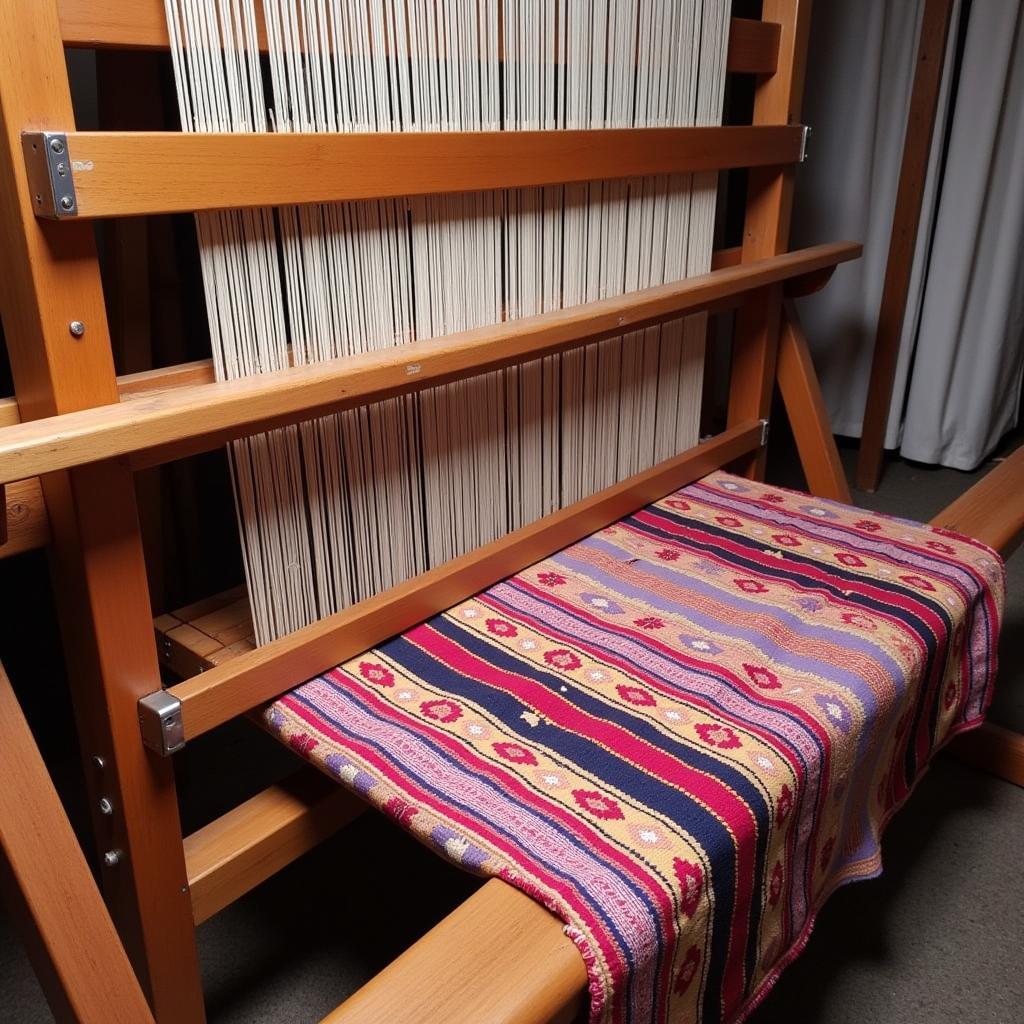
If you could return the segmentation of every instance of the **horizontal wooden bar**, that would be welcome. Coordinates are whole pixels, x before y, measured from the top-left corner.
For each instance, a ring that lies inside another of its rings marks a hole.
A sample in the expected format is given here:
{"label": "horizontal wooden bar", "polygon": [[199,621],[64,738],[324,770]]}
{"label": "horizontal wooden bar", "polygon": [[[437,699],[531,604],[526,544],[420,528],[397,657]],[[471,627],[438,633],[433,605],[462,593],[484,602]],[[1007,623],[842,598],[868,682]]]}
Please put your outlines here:
{"label": "horizontal wooden bar", "polygon": [[1016,548],[1024,537],[1024,446],[1015,451],[973,485],[931,521],[931,525],[962,533],[989,545],[1007,558]]}
{"label": "horizontal wooden bar", "polygon": [[170,688],[168,692],[181,701],[185,739],[194,738],[441,611],[650,502],[760,447],[763,427],[759,421],[738,426],[626,480],[403,583]]}
{"label": "horizontal wooden bar", "polygon": [[23,423],[0,430],[0,484],[106,459],[132,456],[132,466],[141,468],[210,449],[227,439],[493,370],[645,327],[655,322],[703,310],[718,310],[739,304],[744,294],[857,257],[862,249],[857,243],[833,243],[725,268],[681,281],[548,313],[378,351],[226,382],[181,387],[153,393],[131,401]]}
{"label": "horizontal wooden bar", "polygon": [[[156,392],[193,384],[212,383],[215,379],[212,359],[205,359],[118,376],[117,380],[118,392],[122,401],[129,400]],[[713,270],[738,265],[742,258],[742,247],[737,246],[713,251],[711,265]],[[0,429],[21,422],[17,399],[12,396],[0,399]]]}
{"label": "horizontal wooden bar", "polygon": [[334,833],[365,810],[368,805],[314,768],[304,768],[288,779],[263,791],[186,838],[184,844],[189,889],[196,925],[206,920]]}
{"label": "horizontal wooden bar", "polygon": [[[7,487],[7,503],[9,539],[0,545],[0,559],[47,546],[50,536],[48,519],[38,479],[34,477]],[[118,377],[118,391],[123,402],[140,396],[191,384],[212,383],[215,378],[211,359],[207,359]],[[166,648],[162,642],[168,638],[166,630],[158,635],[158,645],[163,663],[184,677],[236,654],[246,647],[242,643],[223,646],[215,655],[216,660],[202,658],[198,661],[181,636],[170,637]],[[16,398],[0,398],[0,429],[21,422]],[[712,268],[717,269],[738,264],[742,258],[739,246],[715,251],[712,258]]]}
{"label": "horizontal wooden bar", "polygon": [[260,207],[540,186],[550,184],[795,163],[801,158],[803,127],[795,125],[676,127],[546,131],[338,133],[257,133],[211,134],[171,132],[68,132],[67,145],[73,173],[79,219],[174,213],[229,208]]}
{"label": "horizontal wooden bar", "polygon": [[454,1022],[501,1022],[505,1024],[571,1024],[584,1008],[587,974],[581,953],[564,933],[562,922],[531,898],[501,881],[493,878],[427,934],[323,1020],[327,1024],[383,1024],[387,1022],[414,1021],[418,1024],[450,1024]]}
{"label": "horizontal wooden bar", "polygon": [[[62,39],[65,46],[89,48],[169,49],[169,41],[163,0],[118,0],[101,4],[95,0],[57,0]],[[750,19],[732,18],[726,68],[729,73],[773,74],[777,68],[780,30],[779,24]],[[261,9],[257,6],[257,26],[261,48],[266,49],[267,44]]]}

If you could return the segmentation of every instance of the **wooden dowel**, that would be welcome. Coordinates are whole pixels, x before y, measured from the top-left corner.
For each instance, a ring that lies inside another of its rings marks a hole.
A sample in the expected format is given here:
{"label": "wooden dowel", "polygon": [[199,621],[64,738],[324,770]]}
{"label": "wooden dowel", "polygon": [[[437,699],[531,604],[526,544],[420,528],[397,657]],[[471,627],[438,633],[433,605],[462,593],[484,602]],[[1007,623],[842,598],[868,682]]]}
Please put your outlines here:
{"label": "wooden dowel", "polygon": [[[291,133],[69,132],[66,143],[72,166],[89,169],[73,171],[78,219],[356,200],[538,186],[557,183],[791,164],[800,160],[803,127],[781,123],[749,126],[481,132]],[[26,146],[42,145],[42,141],[27,139]]]}
{"label": "wooden dowel", "polygon": [[180,700],[186,739],[201,734],[443,610],[639,508],[759,448],[763,426],[756,422],[734,426],[711,440],[613,486],[346,609],[174,686],[168,692]]}
{"label": "wooden dowel", "polygon": [[859,256],[859,243],[833,243],[718,270],[700,276],[570,308],[379,351],[227,382],[172,389],[134,400],[0,429],[0,482],[9,482],[74,466],[136,454],[133,463],[138,469],[213,448],[227,439],[344,408],[527,361],[698,310],[724,309],[737,304],[744,294]]}

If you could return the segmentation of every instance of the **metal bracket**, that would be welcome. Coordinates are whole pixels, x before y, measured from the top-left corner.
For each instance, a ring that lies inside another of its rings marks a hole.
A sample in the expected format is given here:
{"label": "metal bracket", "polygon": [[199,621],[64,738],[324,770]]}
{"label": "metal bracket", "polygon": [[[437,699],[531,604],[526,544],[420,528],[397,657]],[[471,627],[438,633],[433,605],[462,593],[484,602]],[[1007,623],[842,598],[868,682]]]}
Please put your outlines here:
{"label": "metal bracket", "polygon": [[168,756],[182,749],[185,743],[180,700],[165,691],[161,690],[138,699],[138,714],[143,742],[146,747],[160,756]]}
{"label": "metal bracket", "polygon": [[74,184],[71,161],[68,154],[66,134],[57,132],[23,132],[21,137],[29,185],[34,201],[34,208],[37,216],[52,219],[63,219],[77,216],[78,207]]}
{"label": "metal bracket", "polygon": [[802,126],[801,143],[799,157],[799,162],[802,163],[806,161],[808,157],[808,145],[810,137],[812,133],[812,128],[806,124]]}
{"label": "metal bracket", "polygon": [[760,446],[763,447],[767,444],[770,430],[770,421],[767,419],[761,419],[761,429]]}

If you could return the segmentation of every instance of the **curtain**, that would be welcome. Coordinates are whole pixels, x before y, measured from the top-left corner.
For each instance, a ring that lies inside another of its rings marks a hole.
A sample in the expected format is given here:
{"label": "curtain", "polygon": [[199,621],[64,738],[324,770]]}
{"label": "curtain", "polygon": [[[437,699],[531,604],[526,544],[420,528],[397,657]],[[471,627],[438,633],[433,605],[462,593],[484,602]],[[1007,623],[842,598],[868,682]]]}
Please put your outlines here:
{"label": "curtain", "polygon": [[[954,9],[886,441],[908,458],[964,469],[974,469],[1018,419],[1024,354],[1024,7],[1019,0],[962,0]],[[801,306],[835,432],[860,435],[901,158],[923,0],[894,4],[881,0],[840,0],[815,7],[803,119],[813,127],[809,161],[800,169],[794,214],[794,243],[806,244],[837,236],[865,242],[864,260],[840,269],[830,286]]]}

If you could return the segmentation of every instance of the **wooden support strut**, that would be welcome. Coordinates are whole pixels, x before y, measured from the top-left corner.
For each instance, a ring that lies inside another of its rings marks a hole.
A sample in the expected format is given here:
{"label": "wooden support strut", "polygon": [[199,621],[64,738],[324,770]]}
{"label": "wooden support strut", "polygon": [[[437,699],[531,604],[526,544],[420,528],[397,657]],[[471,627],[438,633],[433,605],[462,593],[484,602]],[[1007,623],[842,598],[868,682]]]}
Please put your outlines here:
{"label": "wooden support strut", "polygon": [[882,471],[884,443],[910,284],[928,166],[953,5],[953,0],[925,0],[898,187],[876,335],[856,473],[857,487],[872,492],[877,488]]}
{"label": "wooden support strut", "polygon": [[127,958],[5,672],[0,665],[0,837],[0,890],[25,942],[26,948],[55,1018],[62,1024],[152,1024],[153,1018]]}
{"label": "wooden support strut", "polygon": [[[782,294],[775,290],[766,289],[758,302],[746,304],[737,315],[734,337],[732,379],[728,412],[729,424],[769,416],[776,371]],[[764,0],[762,18],[780,25],[779,73],[759,79],[755,95],[753,124],[795,123],[798,119],[803,88],[810,23],[810,0]],[[754,168],[749,173],[743,243],[743,262],[766,258],[785,251],[788,243],[793,183],[792,169],[784,166]],[[766,454],[762,449],[737,469],[752,478],[763,479]]]}
{"label": "wooden support strut", "polygon": [[[104,871],[104,893],[130,957],[161,1020],[198,1022],[204,1013],[171,764],[149,756],[139,741],[134,700],[159,685],[159,670],[149,617],[149,601],[130,472],[110,463],[104,467],[48,476],[43,484],[52,537],[51,556],[73,696],[93,809],[104,795],[116,810],[110,817],[94,811],[95,832],[117,865]],[[0,279],[0,309],[22,418],[51,416],[117,401],[117,391],[92,230],[88,224],[47,225],[36,220],[21,151],[20,133],[26,129],[68,128],[74,124],[55,0],[0,0],[0,245],[6,265]],[[74,320],[85,324],[84,334],[69,329]]]}

